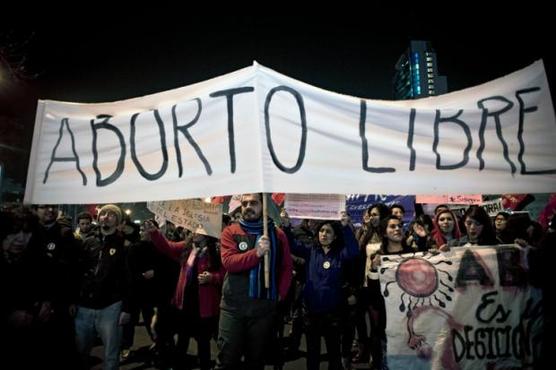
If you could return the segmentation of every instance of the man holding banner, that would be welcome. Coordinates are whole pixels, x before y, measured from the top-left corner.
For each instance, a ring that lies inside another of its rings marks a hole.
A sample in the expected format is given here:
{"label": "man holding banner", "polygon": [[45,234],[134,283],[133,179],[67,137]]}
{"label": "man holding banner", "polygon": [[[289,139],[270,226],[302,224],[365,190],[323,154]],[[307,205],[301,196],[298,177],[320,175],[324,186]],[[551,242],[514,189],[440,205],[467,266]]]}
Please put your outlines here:
{"label": "man holding banner", "polygon": [[[249,369],[263,369],[265,351],[271,335],[275,317],[277,302],[286,295],[292,278],[292,261],[288,244],[285,234],[275,226],[271,219],[268,220],[268,236],[263,236],[262,201],[262,194],[242,194],[241,199],[241,212],[242,218],[238,224],[233,224],[225,228],[221,237],[221,256],[223,265],[227,271],[223,285],[218,341],[217,369],[239,369],[241,358],[245,355],[245,367]],[[270,284],[265,288],[263,256],[268,252],[270,263]]]}

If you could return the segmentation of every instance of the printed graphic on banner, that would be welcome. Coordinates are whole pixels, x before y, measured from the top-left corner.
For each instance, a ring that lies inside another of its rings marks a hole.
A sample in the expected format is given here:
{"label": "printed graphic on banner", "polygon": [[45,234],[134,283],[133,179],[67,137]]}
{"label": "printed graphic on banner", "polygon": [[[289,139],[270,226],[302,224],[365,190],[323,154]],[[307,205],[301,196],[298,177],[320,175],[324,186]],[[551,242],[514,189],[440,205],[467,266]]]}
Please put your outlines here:
{"label": "printed graphic on banner", "polygon": [[522,250],[512,245],[490,247],[464,247],[454,248],[449,252],[436,255],[423,254],[384,256],[380,270],[381,292],[385,298],[387,321],[387,360],[390,369],[491,369],[530,368],[538,358],[542,322],[541,299],[540,291],[527,284],[526,269],[521,263],[523,259]]}

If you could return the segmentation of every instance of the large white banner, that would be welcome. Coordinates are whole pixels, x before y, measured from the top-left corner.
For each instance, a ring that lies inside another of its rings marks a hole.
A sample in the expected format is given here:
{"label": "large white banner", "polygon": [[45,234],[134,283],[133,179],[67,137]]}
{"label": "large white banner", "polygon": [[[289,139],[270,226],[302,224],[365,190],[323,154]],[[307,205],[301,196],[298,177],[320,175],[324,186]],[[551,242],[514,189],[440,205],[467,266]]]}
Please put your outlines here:
{"label": "large white banner", "polygon": [[194,85],[135,99],[101,104],[83,104],[40,100],[38,106],[25,198],[27,203],[96,203],[178,199],[260,191],[293,193],[460,194],[556,192],[556,122],[543,63],[539,61],[524,69],[480,86],[436,97],[405,101],[368,100],[338,94],[311,86],[256,64],[238,71]]}
{"label": "large white banner", "polygon": [[497,246],[493,247],[468,247],[452,248],[451,252],[434,256],[422,254],[384,257],[381,269],[381,288],[386,301],[387,323],[387,359],[390,369],[443,369],[491,369],[530,368],[538,360],[542,320],[540,292],[528,284],[523,251],[514,246]]}

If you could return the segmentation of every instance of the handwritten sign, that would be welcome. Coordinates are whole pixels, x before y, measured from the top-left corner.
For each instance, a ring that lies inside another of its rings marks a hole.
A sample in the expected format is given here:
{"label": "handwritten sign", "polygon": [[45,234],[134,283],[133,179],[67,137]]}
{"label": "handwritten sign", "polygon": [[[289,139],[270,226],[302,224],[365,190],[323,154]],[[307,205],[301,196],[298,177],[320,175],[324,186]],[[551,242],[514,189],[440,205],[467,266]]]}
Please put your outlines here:
{"label": "handwritten sign", "polygon": [[494,217],[500,212],[504,210],[504,209],[502,205],[502,200],[503,199],[499,198],[494,200],[488,201],[482,203],[481,206],[486,210],[490,217]]}
{"label": "handwritten sign", "polygon": [[466,195],[459,195],[453,194],[455,195],[416,195],[416,203],[431,204],[459,204],[478,205],[482,203],[482,194]]}
{"label": "handwritten sign", "polygon": [[433,256],[420,254],[399,256],[384,256],[381,271],[381,289],[386,301],[387,323],[387,356],[389,369],[466,369],[523,368],[532,367],[538,359],[542,322],[541,292],[527,284],[526,269],[521,263],[523,251],[516,246],[508,246],[452,248],[450,252]]}
{"label": "handwritten sign", "polygon": [[218,238],[220,238],[222,223],[222,205],[208,203],[194,199],[189,200],[159,201],[147,202],[147,208],[157,216],[193,232]]}
{"label": "handwritten sign", "polygon": [[144,97],[109,103],[81,104],[42,100],[38,103],[25,198],[25,203],[100,203],[197,198],[246,192],[336,194],[478,194],[556,192],[556,121],[543,63],[539,61],[510,75],[476,87],[435,97],[406,101],[369,100],[332,93],[298,81],[256,64],[238,71],[197,84]]}

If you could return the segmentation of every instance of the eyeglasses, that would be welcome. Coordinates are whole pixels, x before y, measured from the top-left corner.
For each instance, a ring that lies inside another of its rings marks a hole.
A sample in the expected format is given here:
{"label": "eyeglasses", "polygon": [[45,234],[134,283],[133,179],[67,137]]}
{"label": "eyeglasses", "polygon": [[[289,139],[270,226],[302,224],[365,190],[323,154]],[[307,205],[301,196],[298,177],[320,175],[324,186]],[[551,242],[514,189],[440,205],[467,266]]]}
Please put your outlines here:
{"label": "eyeglasses", "polygon": [[260,202],[257,200],[252,200],[248,201],[241,201],[241,206],[244,207],[253,206],[257,206]]}
{"label": "eyeglasses", "polygon": [[38,208],[41,209],[56,209],[59,207],[56,205],[39,205]]}

